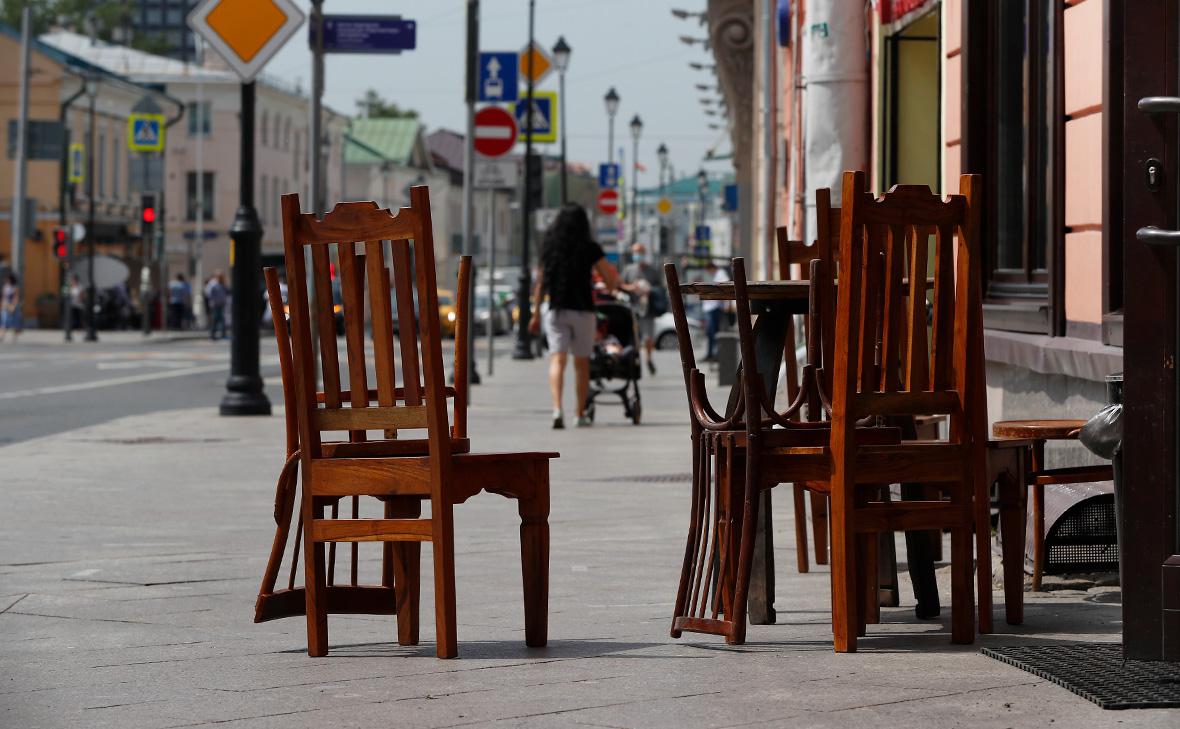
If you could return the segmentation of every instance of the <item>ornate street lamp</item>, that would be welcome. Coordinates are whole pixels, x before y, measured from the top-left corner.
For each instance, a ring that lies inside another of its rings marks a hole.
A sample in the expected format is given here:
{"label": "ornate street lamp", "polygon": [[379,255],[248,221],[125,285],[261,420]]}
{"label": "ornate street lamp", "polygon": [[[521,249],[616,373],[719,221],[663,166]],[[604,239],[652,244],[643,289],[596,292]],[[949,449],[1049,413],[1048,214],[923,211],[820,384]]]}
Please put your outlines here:
{"label": "ornate street lamp", "polygon": [[562,35],[552,49],[554,64],[559,76],[559,82],[561,154],[561,201],[563,206],[568,200],[567,147],[566,143],[565,84],[565,74],[568,68],[571,54],[571,49]]}
{"label": "ornate street lamp", "polygon": [[638,206],[637,202],[638,186],[638,152],[639,142],[643,127],[643,122],[637,113],[631,121],[629,126],[633,137],[633,165],[631,181],[631,199],[632,203],[630,212],[631,218],[631,244],[637,243]]}
{"label": "ornate street lamp", "polygon": [[604,98],[605,106],[608,117],[608,153],[607,160],[608,164],[613,164],[614,142],[614,120],[619,107],[620,98],[613,86],[608,91]]}

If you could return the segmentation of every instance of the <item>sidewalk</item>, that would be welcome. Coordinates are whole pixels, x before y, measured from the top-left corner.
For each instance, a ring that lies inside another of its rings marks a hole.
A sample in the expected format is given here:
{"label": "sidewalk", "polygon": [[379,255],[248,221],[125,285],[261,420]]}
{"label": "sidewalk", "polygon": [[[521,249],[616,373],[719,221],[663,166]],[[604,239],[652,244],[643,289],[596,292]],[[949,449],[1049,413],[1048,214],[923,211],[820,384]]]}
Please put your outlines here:
{"label": "sidewalk", "polygon": [[[827,568],[796,574],[789,498],[775,494],[779,625],[750,627],[747,646],[731,648],[712,636],[667,637],[688,516],[688,432],[682,383],[673,353],[659,353],[660,375],[643,380],[644,426],[624,422],[621,408],[601,405],[594,428],[551,431],[543,363],[497,359],[495,374],[474,392],[470,418],[476,450],[559,450],[553,473],[549,648],[524,647],[516,506],[485,493],[456,508],[460,659],[434,659],[429,547],[423,550],[422,645],[399,648],[394,617],[340,615],[330,620],[331,655],[308,659],[302,618],[253,625],[253,602],[273,531],[274,484],[282,461],[283,419],[221,419],[211,408],[138,416],[0,449],[0,555],[0,727],[437,727],[470,725],[516,727],[945,726],[1178,726],[1180,711],[1107,712],[1051,683],[980,655],[979,646],[1026,642],[1119,640],[1118,592],[1046,593],[1028,599],[1024,627],[1005,626],[997,594],[997,633],[971,646],[951,646],[947,622],[916,622],[908,583],[902,585],[903,608],[887,610],[853,656],[831,652]],[[375,578],[378,548],[363,544],[362,574]]]}
{"label": "sidewalk", "polygon": [[[208,339],[208,332],[204,330],[185,330],[181,331],[161,330],[153,330],[147,337],[140,330],[99,330],[97,333],[100,344],[149,344]],[[57,329],[27,329],[21,331],[18,341],[23,344],[42,346],[65,345],[63,330]],[[73,333],[74,342],[83,342],[86,333],[86,329],[76,329]],[[4,343],[11,343],[13,338],[8,334]]]}

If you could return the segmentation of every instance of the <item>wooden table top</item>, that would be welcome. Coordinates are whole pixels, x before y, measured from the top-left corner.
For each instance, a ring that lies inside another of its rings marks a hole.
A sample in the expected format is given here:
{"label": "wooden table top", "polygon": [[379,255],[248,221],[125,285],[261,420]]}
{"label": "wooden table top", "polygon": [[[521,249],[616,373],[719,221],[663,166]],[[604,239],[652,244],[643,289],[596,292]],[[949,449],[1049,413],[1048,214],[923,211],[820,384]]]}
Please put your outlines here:
{"label": "wooden table top", "polygon": [[1063,419],[1043,419],[1039,420],[1023,420],[999,421],[993,424],[993,438],[1027,438],[1043,440],[1053,440],[1076,439],[1078,430],[1085,424],[1085,420]]}
{"label": "wooden table top", "polygon": [[[755,281],[747,284],[750,300],[807,300],[809,296],[810,282],[801,280],[788,280],[784,281]],[[700,282],[681,285],[681,290],[684,294],[697,296],[706,300],[732,300],[736,297],[733,281],[716,283],[712,282]]]}

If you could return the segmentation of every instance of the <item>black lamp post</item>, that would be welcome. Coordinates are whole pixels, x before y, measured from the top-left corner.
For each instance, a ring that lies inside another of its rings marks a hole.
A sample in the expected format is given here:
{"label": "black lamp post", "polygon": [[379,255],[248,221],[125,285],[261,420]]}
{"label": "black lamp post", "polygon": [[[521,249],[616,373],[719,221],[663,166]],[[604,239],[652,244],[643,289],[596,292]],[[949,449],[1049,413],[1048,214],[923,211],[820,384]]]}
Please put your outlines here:
{"label": "black lamp post", "polygon": [[562,35],[552,49],[554,64],[559,76],[559,86],[561,153],[561,201],[563,205],[568,201],[568,187],[565,101],[566,97],[565,86],[565,74],[567,70],[571,54],[571,49]]}
{"label": "black lamp post", "polygon": [[631,245],[637,243],[638,221],[638,173],[639,169],[638,156],[639,142],[644,124],[637,113],[631,121],[629,125],[633,140],[633,160],[631,180],[631,209],[629,213],[631,217]]}
{"label": "black lamp post", "polygon": [[612,86],[608,91],[604,98],[606,110],[608,117],[608,153],[607,160],[608,164],[613,164],[614,144],[614,120],[619,107],[620,97]]}
{"label": "black lamp post", "polygon": [[698,229],[697,230],[698,235],[697,240],[698,245],[702,242],[699,236],[699,232],[705,226],[705,216],[706,198],[709,186],[709,182],[707,174],[702,167],[697,174],[699,198]]}
{"label": "black lamp post", "polygon": [[[666,177],[669,154],[666,144],[661,142],[657,149],[657,157],[659,164],[659,186],[660,204],[664,202],[666,191]],[[667,238],[664,212],[661,209],[659,217],[659,238],[657,244],[659,254],[664,255],[668,253]]]}
{"label": "black lamp post", "polygon": [[[531,290],[530,252],[531,220],[531,201],[534,183],[541,181],[533,179],[531,160],[533,155],[532,119],[535,85],[532,62],[534,54],[528,53],[526,108],[529,110],[525,117],[530,123],[524,132],[526,147],[524,185],[522,207],[522,239],[520,272],[517,295],[518,307],[518,322],[517,337],[512,356],[516,360],[532,360],[531,336],[528,329],[532,312],[530,300]],[[532,48],[534,41],[535,17],[535,0],[529,0],[528,23],[528,49]]]}

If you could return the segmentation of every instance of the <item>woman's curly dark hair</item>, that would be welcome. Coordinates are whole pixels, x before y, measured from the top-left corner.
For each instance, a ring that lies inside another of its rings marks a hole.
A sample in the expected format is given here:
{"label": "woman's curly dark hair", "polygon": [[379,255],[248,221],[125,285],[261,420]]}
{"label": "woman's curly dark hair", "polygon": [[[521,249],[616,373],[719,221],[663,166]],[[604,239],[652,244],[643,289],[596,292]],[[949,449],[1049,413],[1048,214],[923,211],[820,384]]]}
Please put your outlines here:
{"label": "woman's curly dark hair", "polygon": [[586,210],[576,202],[563,205],[555,219],[546,231],[540,256],[541,264],[545,274],[545,289],[551,294],[567,290],[571,284],[587,285],[587,282],[572,282],[563,280],[569,271],[569,267],[560,265],[561,261],[574,255],[576,251],[593,243],[590,221]]}

